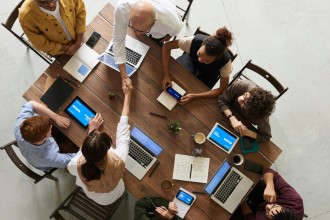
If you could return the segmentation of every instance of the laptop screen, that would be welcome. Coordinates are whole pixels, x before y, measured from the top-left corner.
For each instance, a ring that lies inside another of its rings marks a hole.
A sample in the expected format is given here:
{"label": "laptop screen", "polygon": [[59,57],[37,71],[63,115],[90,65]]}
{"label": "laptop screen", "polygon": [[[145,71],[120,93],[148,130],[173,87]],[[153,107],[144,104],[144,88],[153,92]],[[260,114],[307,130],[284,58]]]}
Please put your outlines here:
{"label": "laptop screen", "polygon": [[230,164],[225,160],[220,167],[216,173],[211,180],[204,189],[207,194],[212,195],[212,194],[218,185],[223,179],[226,175],[227,173],[231,168]]}
{"label": "laptop screen", "polygon": [[225,150],[225,151],[230,152],[231,150],[235,145],[239,138],[228,131],[219,124],[217,123],[214,127],[209,135],[208,134],[208,139],[212,141],[212,142]]}
{"label": "laptop screen", "polygon": [[131,135],[135,141],[139,142],[141,144],[157,157],[163,150],[163,148],[155,142],[149,137],[139,129],[136,127],[135,126],[131,132]]}
{"label": "laptop screen", "polygon": [[66,113],[70,116],[79,124],[85,129],[88,127],[88,122],[89,124],[90,119],[96,115],[96,112],[90,107],[82,100],[78,97],[77,96],[65,110]]}
{"label": "laptop screen", "polygon": [[[106,53],[102,53],[98,58],[98,60],[99,60],[106,65],[114,69],[119,72],[119,70],[118,66],[115,62],[114,56]],[[135,70],[134,67],[129,64],[126,63],[126,70],[127,76],[128,76],[132,75],[134,70]]]}

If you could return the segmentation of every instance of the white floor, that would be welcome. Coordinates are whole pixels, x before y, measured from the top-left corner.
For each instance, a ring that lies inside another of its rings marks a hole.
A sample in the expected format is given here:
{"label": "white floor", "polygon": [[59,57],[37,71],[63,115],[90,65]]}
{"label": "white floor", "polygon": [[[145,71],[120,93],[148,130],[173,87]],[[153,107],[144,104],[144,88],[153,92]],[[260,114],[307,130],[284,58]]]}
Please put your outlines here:
{"label": "white floor", "polygon": [[[321,220],[330,220],[330,193],[327,186],[330,179],[328,168],[330,164],[329,156],[330,150],[326,144],[330,139],[328,133],[330,126],[330,114],[326,113],[330,106],[329,97],[330,91],[327,87],[330,81],[330,46],[327,41],[330,37],[330,16],[327,12],[330,7],[330,2],[325,0],[262,1],[258,0],[245,1],[241,0],[195,0],[191,9],[188,26],[184,27],[180,36],[191,35],[199,25],[204,31],[214,32],[217,28],[226,25],[235,35],[235,43],[232,49],[239,55],[234,64],[234,70],[237,70],[250,59],[275,75],[281,82],[289,87],[289,91],[277,101],[277,108],[271,119],[273,141],[281,147],[283,151],[275,166],[285,179],[294,186],[304,199],[305,210],[310,219]],[[13,165],[4,152],[0,152],[0,176],[1,180],[0,195],[0,219],[47,219],[56,206],[63,200],[74,187],[74,178],[69,174],[62,171],[56,171],[55,175],[59,177],[59,184],[46,180],[41,182],[36,185],[29,179],[21,174]],[[0,145],[13,139],[13,126],[20,107],[25,102],[21,96],[47,66],[45,62],[28,50],[8,32],[0,26],[0,65],[2,69],[0,85],[0,102],[3,106],[0,110]],[[89,22],[106,3],[106,0],[85,0]],[[0,19],[3,23],[19,0],[1,0],[0,5]],[[131,219],[133,198],[128,205],[118,211],[116,219]],[[111,4],[117,1],[111,0]]]}

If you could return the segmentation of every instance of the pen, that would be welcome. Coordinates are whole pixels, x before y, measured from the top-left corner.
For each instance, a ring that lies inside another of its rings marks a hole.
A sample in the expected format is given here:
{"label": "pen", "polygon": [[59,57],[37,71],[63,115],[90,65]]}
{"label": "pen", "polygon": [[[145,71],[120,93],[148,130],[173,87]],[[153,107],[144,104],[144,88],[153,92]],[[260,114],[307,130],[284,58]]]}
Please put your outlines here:
{"label": "pen", "polygon": [[147,197],[153,206],[156,208],[156,206],[152,201],[150,198],[151,197]]}
{"label": "pen", "polygon": [[190,178],[191,180],[192,169],[192,165],[191,163],[190,174]]}
{"label": "pen", "polygon": [[167,117],[162,115],[157,114],[152,112],[149,112],[149,114],[160,117],[166,119],[167,119]]}
{"label": "pen", "polygon": [[205,194],[205,192],[196,191],[192,191],[192,193],[197,194]]}
{"label": "pen", "polygon": [[154,172],[160,163],[161,162],[157,162],[155,166],[152,170],[150,174],[149,175],[150,178],[151,176]]}

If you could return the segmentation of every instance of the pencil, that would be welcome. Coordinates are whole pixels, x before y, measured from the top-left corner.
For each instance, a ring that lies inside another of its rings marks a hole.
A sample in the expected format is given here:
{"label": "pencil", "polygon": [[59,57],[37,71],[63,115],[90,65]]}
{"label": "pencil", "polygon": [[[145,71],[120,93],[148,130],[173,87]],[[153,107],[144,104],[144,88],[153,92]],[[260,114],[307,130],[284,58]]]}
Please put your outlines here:
{"label": "pencil", "polygon": [[161,162],[157,162],[155,166],[149,175],[150,178],[151,176],[154,172],[160,163]]}
{"label": "pencil", "polygon": [[192,169],[192,165],[191,163],[190,174],[190,178],[191,180]]}
{"label": "pencil", "polygon": [[162,115],[157,114],[152,112],[149,112],[149,114],[160,117],[166,119],[167,119],[167,117]]}

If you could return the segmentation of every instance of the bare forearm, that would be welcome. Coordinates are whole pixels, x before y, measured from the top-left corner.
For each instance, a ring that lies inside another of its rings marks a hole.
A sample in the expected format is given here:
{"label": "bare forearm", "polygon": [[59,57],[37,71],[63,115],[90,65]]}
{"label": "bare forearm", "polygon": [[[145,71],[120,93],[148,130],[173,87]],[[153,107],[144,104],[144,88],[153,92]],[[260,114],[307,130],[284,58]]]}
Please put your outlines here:
{"label": "bare forearm", "polygon": [[51,118],[51,119],[55,121],[55,120],[58,115],[54,112],[45,106],[35,101],[30,101],[30,102],[32,105],[34,109],[37,114],[47,116]]}
{"label": "bare forearm", "polygon": [[272,186],[270,187],[274,188],[274,174],[270,172],[265,173],[263,175],[263,179],[265,183],[267,186]]}
{"label": "bare forearm", "polygon": [[119,69],[122,79],[126,79],[127,78],[126,69],[126,64],[124,63],[120,64],[118,64]]}
{"label": "bare forearm", "polygon": [[163,45],[162,50],[162,63],[163,77],[168,76],[169,76],[169,72],[168,70],[171,53],[171,50],[174,49],[178,48],[178,41],[176,40],[174,41],[170,41]]}

